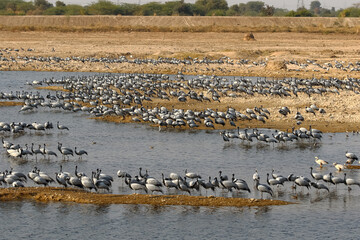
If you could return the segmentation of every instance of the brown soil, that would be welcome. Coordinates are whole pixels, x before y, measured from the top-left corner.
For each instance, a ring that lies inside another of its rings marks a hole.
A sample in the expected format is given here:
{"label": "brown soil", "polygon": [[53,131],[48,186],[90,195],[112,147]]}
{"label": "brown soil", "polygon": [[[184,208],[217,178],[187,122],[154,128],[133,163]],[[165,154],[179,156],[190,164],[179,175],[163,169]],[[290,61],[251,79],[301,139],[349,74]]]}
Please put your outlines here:
{"label": "brown soil", "polygon": [[87,204],[143,204],[158,205],[162,206],[167,205],[207,206],[215,207],[226,206],[236,207],[251,206],[287,205],[294,203],[278,200],[234,198],[193,196],[179,195],[154,195],[136,194],[126,195],[104,194],[91,193],[81,190],[69,189],[54,187],[28,187],[24,188],[8,188],[0,189],[0,201],[29,200],[34,200],[44,202],[71,202]]}

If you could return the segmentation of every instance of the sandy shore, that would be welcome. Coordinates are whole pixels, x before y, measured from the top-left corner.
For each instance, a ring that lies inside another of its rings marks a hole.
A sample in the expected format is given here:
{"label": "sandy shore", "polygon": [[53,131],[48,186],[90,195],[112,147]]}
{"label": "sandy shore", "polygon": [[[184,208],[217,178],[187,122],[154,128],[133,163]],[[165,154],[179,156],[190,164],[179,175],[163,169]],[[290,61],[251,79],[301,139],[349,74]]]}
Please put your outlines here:
{"label": "sandy shore", "polygon": [[144,204],[164,206],[169,205],[203,206],[218,207],[228,206],[229,207],[257,206],[284,205],[292,204],[294,203],[284,201],[267,199],[255,199],[235,198],[213,197],[178,195],[151,195],[139,194],[123,195],[90,193],[85,191],[67,188],[51,187],[28,187],[24,188],[10,188],[0,189],[0,201],[29,200],[33,200],[43,202],[70,202],[88,204],[98,204],[102,205],[107,204]]}

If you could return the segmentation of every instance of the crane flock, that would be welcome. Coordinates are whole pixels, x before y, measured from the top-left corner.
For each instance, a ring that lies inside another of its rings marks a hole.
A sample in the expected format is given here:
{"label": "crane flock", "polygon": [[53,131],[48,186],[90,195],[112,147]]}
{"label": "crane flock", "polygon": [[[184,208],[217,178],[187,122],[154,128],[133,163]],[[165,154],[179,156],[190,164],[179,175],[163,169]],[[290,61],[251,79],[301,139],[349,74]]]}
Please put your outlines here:
{"label": "crane flock", "polygon": [[[39,91],[33,92],[19,91],[7,93],[1,91],[0,100],[20,100],[25,103],[19,110],[19,115],[31,111],[35,112],[42,108],[53,109],[68,112],[82,112],[97,117],[115,116],[123,118],[130,118],[134,122],[147,122],[160,127],[180,128],[184,126],[197,129],[202,124],[207,128],[215,129],[220,126],[230,129],[219,132],[225,142],[235,139],[249,143],[254,141],[275,144],[297,141],[321,141],[323,133],[310,125],[308,129],[302,127],[288,131],[275,130],[270,136],[257,128],[239,128],[240,122],[258,121],[259,127],[276,114],[283,118],[288,118],[289,114],[297,112],[292,119],[296,125],[302,125],[305,118],[315,117],[326,114],[326,110],[313,104],[296,110],[283,106],[274,112],[262,106],[248,107],[241,111],[229,106],[224,111],[208,108],[202,110],[175,108],[169,109],[164,106],[147,107],[154,100],[174,100],[179,103],[194,102],[220,102],[225,98],[244,98],[256,95],[270,96],[280,98],[334,94],[340,94],[339,90],[350,91],[359,94],[360,80],[351,78],[345,80],[333,79],[299,79],[295,78],[278,80],[234,78],[230,79],[214,76],[199,76],[186,80],[180,72],[173,82],[167,74],[134,74],[102,75],[75,77],[53,78],[31,83],[33,85],[61,85],[66,92],[49,93],[44,97]],[[245,179],[222,175],[220,170],[218,176],[208,176],[203,178],[197,173],[185,170],[184,174],[170,173],[167,177],[163,172],[158,180],[147,172],[143,173],[140,167],[139,174],[135,175],[119,170],[116,175],[134,192],[157,193],[165,194],[165,189],[174,189],[176,193],[194,194],[202,190],[211,191],[215,194],[219,191],[227,192],[242,192],[253,193]],[[52,177],[36,167],[26,174],[5,170],[0,177],[0,182],[15,187],[24,187],[28,177],[36,184],[46,186],[57,183],[64,187],[70,186],[90,190],[111,192],[114,179],[111,175],[105,174],[99,169],[88,174],[78,172],[76,167],[74,173],[63,172],[61,167]],[[292,189],[296,186],[330,191],[330,186],[322,183],[332,184],[359,185],[355,179],[347,178],[346,174],[341,178],[330,173],[323,175],[314,172],[312,167],[310,174],[313,179],[292,173],[286,177],[277,174],[273,171],[261,179],[257,170],[253,177],[253,186],[254,190],[272,197],[278,192],[279,188],[284,188],[290,182],[294,183]],[[63,159],[69,160],[75,153],[81,160],[88,152],[75,146],[68,147],[57,141],[57,150],[50,150],[56,143],[33,143],[22,146],[8,142],[3,136],[2,143],[7,155],[14,159],[34,157],[37,162],[39,156],[56,158],[61,154]],[[42,123],[0,122],[0,133],[4,136],[19,136],[33,132],[46,134],[54,128],[51,122]],[[71,133],[71,128],[57,121],[56,126],[58,132],[62,134]],[[352,164],[358,159],[354,153],[346,152],[346,164]],[[321,168],[330,162],[315,157],[315,161]],[[339,172],[344,171],[345,165],[334,162],[333,166]]]}
{"label": "crane flock", "polygon": [[[323,174],[313,171],[313,167],[310,167],[309,177],[303,176],[297,176],[292,173],[287,176],[276,173],[274,169],[266,174],[266,182],[262,182],[257,169],[253,175],[253,185],[249,185],[244,179],[238,178],[233,173],[231,179],[220,171],[218,176],[202,178],[198,173],[185,171],[184,174],[180,174],[172,172],[166,178],[163,172],[159,179],[150,175],[148,171],[142,174],[142,168],[139,168],[138,174],[134,176],[122,170],[118,170],[116,175],[122,183],[135,193],[160,194],[177,194],[200,195],[205,190],[207,196],[209,189],[213,195],[220,194],[223,196],[231,193],[252,194],[252,189],[260,193],[262,198],[265,193],[270,197],[275,197],[279,191],[286,191],[286,185],[290,185],[291,193],[296,194],[296,187],[310,189],[312,186],[317,191],[325,190],[325,192],[336,191],[339,185],[343,184],[350,192],[352,186],[356,185],[360,187],[360,181],[350,178],[344,173],[342,177],[333,175],[333,173]],[[32,180],[33,184],[41,186],[48,186],[57,184],[64,187],[72,187],[102,193],[107,193],[112,192],[112,186],[115,178],[110,174],[104,174],[100,168],[93,171],[88,176],[86,173],[78,171],[78,166],[76,166],[73,172],[65,172],[60,164],[60,170],[52,175],[42,171],[36,166],[31,170],[27,174],[15,171],[11,168],[0,173],[0,184],[11,187],[19,187],[32,186],[27,181]],[[334,186],[333,190],[331,186]]]}

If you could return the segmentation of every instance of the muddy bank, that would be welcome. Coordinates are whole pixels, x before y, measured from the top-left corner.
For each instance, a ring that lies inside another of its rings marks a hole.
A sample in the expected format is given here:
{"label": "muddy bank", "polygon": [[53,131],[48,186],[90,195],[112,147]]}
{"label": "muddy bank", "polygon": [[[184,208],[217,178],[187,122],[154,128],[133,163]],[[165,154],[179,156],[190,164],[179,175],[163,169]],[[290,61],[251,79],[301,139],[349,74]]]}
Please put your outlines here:
{"label": "muddy bank", "polygon": [[17,106],[21,106],[25,103],[22,102],[10,101],[0,101],[0,107],[6,107]]}
{"label": "muddy bank", "polygon": [[217,207],[227,206],[231,207],[258,206],[283,205],[293,204],[294,203],[284,201],[267,199],[257,199],[235,198],[212,197],[177,195],[155,195],[135,194],[127,195],[101,194],[91,193],[81,190],[60,188],[56,187],[28,187],[24,188],[8,188],[0,189],[0,201],[9,201],[32,200],[43,202],[70,202],[86,204],[146,204],[163,206],[168,205],[204,206]]}

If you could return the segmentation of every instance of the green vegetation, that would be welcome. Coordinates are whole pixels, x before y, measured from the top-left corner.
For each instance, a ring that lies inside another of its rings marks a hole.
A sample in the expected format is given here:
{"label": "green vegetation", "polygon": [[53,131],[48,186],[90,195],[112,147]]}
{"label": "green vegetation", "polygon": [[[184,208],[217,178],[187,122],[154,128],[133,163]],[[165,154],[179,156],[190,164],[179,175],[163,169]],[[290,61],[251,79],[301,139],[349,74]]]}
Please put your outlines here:
{"label": "green vegetation", "polygon": [[279,16],[302,17],[360,17],[360,5],[356,3],[353,7],[345,9],[335,10],[335,8],[329,9],[322,8],[320,1],[311,1],[309,9],[302,7],[293,12],[286,9],[281,9],[270,6],[261,1],[250,1],[246,3],[241,3],[229,6],[226,0],[196,0],[195,4],[187,3],[182,0],[171,1],[163,3],[153,2],[141,5],[137,4],[116,4],[111,1],[105,0],[98,0],[98,1],[86,6],[71,4],[66,5],[65,3],[59,0],[54,5],[45,0],[34,0],[29,2],[24,0],[0,0],[0,15],[131,15],[152,16],[156,15],[161,16]]}

